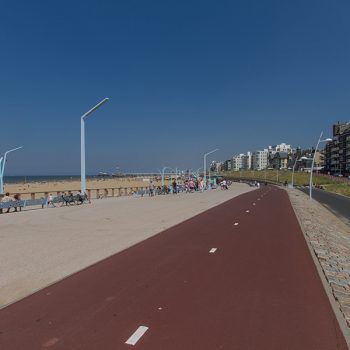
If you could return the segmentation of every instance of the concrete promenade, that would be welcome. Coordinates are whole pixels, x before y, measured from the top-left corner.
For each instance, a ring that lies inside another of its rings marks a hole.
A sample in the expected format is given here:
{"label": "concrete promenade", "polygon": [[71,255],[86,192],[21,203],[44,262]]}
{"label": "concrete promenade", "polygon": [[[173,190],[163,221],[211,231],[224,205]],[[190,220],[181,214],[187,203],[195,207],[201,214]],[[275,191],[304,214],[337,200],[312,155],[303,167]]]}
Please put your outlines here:
{"label": "concrete promenade", "polygon": [[0,310],[0,348],[8,350],[35,350],[39,349],[86,350],[138,349],[149,350],[212,350],[216,349],[265,350],[346,350],[347,345],[320,279],[308,247],[286,192],[273,186],[267,186],[228,201],[167,230],[36,293],[31,296]]}
{"label": "concrete promenade", "polygon": [[125,249],[155,234],[236,196],[251,190],[247,185],[234,183],[228,191],[215,190],[202,193],[185,194],[139,198],[127,197],[112,198],[93,201],[91,205],[76,206],[23,211],[23,212],[0,215],[0,307],[19,299],[29,294],[88,266]]}

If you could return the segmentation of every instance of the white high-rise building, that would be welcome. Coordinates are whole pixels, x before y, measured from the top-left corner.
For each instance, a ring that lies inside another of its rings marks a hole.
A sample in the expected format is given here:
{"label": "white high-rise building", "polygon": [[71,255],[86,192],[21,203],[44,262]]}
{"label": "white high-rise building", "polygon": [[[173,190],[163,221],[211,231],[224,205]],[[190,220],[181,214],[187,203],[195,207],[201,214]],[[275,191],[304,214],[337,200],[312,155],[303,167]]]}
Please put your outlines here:
{"label": "white high-rise building", "polygon": [[245,170],[250,170],[252,167],[252,156],[251,152],[247,152],[247,153],[242,159],[242,169]]}
{"label": "white high-rise building", "polygon": [[248,170],[252,168],[252,156],[251,152],[247,152],[247,154],[241,154],[233,156],[232,161],[232,169],[233,171]]}
{"label": "white high-rise building", "polygon": [[268,158],[269,150],[267,149],[263,149],[265,150],[260,150],[253,152],[253,158],[252,156],[253,164],[253,169],[256,170],[262,170],[268,167]]}
{"label": "white high-rise building", "polygon": [[243,167],[243,160],[245,156],[244,154],[241,154],[233,156],[232,161],[232,170],[234,171],[238,171],[242,169]]}
{"label": "white high-rise building", "polygon": [[269,153],[273,155],[274,154],[278,152],[285,152],[289,154],[291,151],[292,153],[292,149],[291,145],[287,145],[286,143],[282,143],[274,146],[269,146],[268,149]]}

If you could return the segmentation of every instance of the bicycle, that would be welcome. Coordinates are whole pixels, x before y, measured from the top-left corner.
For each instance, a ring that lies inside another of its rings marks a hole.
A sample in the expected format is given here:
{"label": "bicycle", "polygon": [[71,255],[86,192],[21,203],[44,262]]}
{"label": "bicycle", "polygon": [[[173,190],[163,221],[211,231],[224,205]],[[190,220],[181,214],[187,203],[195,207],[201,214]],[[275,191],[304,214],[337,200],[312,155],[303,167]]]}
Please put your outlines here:
{"label": "bicycle", "polygon": [[74,197],[72,194],[67,196],[65,195],[61,195],[59,200],[59,204],[61,207],[65,205],[68,206],[68,205],[72,205],[76,204],[75,201],[75,197],[74,199],[75,195]]}
{"label": "bicycle", "polygon": [[76,196],[76,201],[75,201],[77,205],[80,205],[86,203],[91,203],[87,194],[85,193],[84,195],[78,194]]}

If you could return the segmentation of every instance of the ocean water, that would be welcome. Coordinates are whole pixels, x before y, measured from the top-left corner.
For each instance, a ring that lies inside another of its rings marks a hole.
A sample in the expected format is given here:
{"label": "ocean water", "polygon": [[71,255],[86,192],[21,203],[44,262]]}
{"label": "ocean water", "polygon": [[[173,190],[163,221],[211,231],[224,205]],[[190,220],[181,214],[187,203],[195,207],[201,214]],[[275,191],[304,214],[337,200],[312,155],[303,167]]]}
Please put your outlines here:
{"label": "ocean water", "polygon": [[[16,183],[20,183],[39,182],[48,182],[63,181],[67,181],[80,180],[80,175],[61,175],[59,176],[5,176],[4,178],[4,182],[5,184]],[[87,179],[99,178],[97,176],[87,176]]]}

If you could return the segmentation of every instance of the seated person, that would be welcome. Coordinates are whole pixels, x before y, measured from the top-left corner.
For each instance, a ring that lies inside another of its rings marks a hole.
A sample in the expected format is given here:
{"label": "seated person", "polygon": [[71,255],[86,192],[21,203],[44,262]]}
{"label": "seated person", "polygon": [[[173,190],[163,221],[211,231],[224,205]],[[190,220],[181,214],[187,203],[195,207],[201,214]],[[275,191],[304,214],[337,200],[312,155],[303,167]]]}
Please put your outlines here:
{"label": "seated person", "polygon": [[[17,194],[15,194],[13,199],[16,201],[20,201],[21,200],[20,195],[18,192]],[[14,207],[15,210],[13,211],[17,212],[17,210],[18,212],[17,207]]]}
{"label": "seated person", "polygon": [[[7,202],[14,201],[14,198],[10,197],[10,195],[8,191],[2,199],[2,202]],[[10,208],[9,207],[6,213],[9,213],[10,212]],[[15,210],[16,212],[16,209]]]}

